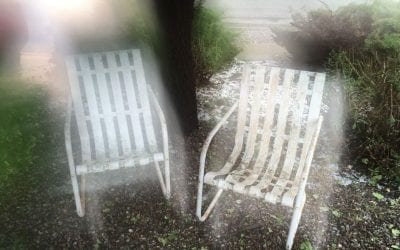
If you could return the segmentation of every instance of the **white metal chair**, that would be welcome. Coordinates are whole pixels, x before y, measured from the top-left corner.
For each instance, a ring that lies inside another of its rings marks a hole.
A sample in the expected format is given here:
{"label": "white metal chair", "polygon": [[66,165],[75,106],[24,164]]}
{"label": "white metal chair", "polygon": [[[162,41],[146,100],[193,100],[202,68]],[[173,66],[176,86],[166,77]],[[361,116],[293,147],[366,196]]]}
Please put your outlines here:
{"label": "white metal chair", "polygon": [[[153,163],[156,169],[162,191],[166,198],[170,198],[170,180],[168,138],[167,129],[164,115],[150,87],[146,82],[140,51],[135,50],[109,52],[71,56],[66,59],[66,63],[71,91],[71,97],[69,102],[65,130],[66,148],[74,195],[78,216],[84,216],[85,204],[84,194],[85,190],[85,174],[95,173]],[[71,117],[73,112],[75,116],[81,145],[81,162],[76,164],[73,155],[71,140]],[[154,129],[149,95],[152,101],[154,109],[158,116],[161,128],[162,140],[162,150],[160,150]],[[159,162],[164,162],[164,177],[160,169]]]}
{"label": "white metal chair", "polygon": [[[239,99],[209,134],[204,144],[200,159],[199,180],[196,214],[200,221],[205,221],[225,189],[259,198],[274,204],[279,204],[294,208],[287,241],[286,248],[291,249],[306,198],[305,189],[312,160],[323,118],[320,114],[320,110],[325,79],[325,74],[272,67],[268,68],[259,65],[254,71],[248,64],[244,66]],[[214,136],[237,108],[237,124],[234,147],[224,166],[218,171],[209,172],[205,174],[206,155],[210,144]],[[203,189],[204,183],[218,187],[218,191],[203,215],[202,213]]]}

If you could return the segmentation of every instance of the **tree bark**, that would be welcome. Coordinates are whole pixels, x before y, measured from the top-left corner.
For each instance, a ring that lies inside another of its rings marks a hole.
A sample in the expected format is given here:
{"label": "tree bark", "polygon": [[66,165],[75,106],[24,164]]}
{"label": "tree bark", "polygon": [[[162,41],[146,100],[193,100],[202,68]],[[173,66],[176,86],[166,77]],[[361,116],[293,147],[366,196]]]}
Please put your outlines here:
{"label": "tree bark", "polygon": [[159,22],[160,30],[162,39],[159,55],[161,62],[161,69],[166,90],[168,94],[173,107],[166,108],[168,113],[172,108],[177,114],[177,118],[184,135],[188,135],[198,127],[196,89],[194,75],[194,62],[192,52],[192,22],[194,14],[194,0],[153,0]]}

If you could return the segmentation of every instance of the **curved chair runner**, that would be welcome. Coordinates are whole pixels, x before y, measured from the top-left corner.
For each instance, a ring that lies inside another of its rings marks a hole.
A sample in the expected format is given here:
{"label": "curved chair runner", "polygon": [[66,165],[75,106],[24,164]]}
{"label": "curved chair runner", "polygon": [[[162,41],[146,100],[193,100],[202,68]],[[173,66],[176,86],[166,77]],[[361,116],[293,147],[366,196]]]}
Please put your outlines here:
{"label": "curved chair runner", "polygon": [[[235,192],[259,198],[274,204],[279,204],[294,208],[287,241],[286,248],[291,249],[306,198],[305,189],[315,148],[322,122],[320,110],[325,79],[325,74],[287,69],[275,68],[257,67],[254,73],[250,66],[245,65],[243,72],[239,99],[210,133],[205,142],[201,153],[196,214],[201,221],[206,220],[224,190],[231,190]],[[210,143],[217,132],[238,107],[237,124],[234,147],[224,166],[218,171],[205,173],[206,156]],[[202,210],[202,196],[204,183],[218,187],[218,191],[203,215]]]}
{"label": "curved chair runner", "polygon": [[[163,193],[166,197],[170,198],[170,183],[168,139],[165,117],[149,85],[146,84],[143,66],[139,49],[71,56],[66,59],[66,63],[71,91],[71,97],[69,102],[65,130],[66,147],[70,172],[77,212],[79,216],[84,216],[85,204],[84,194],[85,190],[85,174],[95,173],[153,163],[156,169]],[[71,140],[71,118],[73,112],[75,114],[81,147],[82,161],[78,164],[74,161]],[[162,150],[159,149],[154,129],[149,95],[151,99],[161,125],[162,139]],[[160,169],[159,162],[164,162],[164,177]]]}

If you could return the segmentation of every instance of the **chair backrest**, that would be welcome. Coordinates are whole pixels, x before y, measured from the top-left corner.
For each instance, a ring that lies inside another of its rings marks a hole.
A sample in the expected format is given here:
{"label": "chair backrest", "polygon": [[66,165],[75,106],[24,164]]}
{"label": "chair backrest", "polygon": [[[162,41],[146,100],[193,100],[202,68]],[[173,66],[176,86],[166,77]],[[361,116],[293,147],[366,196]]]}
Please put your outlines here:
{"label": "chair backrest", "polygon": [[247,64],[244,68],[240,94],[237,129],[235,140],[236,144],[242,145],[245,141],[245,149],[242,161],[245,165],[253,161],[255,170],[260,171],[266,168],[265,173],[272,176],[279,176],[291,179],[298,175],[305,162],[308,150],[319,116],[325,79],[325,74],[272,67],[257,66],[255,70]]}
{"label": "chair backrest", "polygon": [[153,126],[150,106],[141,55],[139,50],[118,51],[71,56],[66,59],[68,73],[75,116],[76,117],[81,144],[83,162],[94,160],[121,158],[125,156],[140,155],[146,152],[157,152],[157,144]]}

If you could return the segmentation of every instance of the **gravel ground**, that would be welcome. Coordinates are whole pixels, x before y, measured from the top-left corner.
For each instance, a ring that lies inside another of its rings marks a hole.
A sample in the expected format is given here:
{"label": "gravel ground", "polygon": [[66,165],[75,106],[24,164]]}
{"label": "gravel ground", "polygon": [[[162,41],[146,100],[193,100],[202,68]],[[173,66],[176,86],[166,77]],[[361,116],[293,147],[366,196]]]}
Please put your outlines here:
{"label": "gravel ground", "polygon": [[[229,192],[225,193],[209,219],[204,223],[198,223],[194,216],[199,152],[206,135],[238,94],[241,61],[237,61],[232,67],[213,78],[213,84],[198,91],[201,127],[185,141],[179,135],[173,135],[171,155],[172,160],[173,196],[169,202],[163,198],[153,168],[147,167],[104,175],[92,175],[88,181],[87,215],[82,219],[76,215],[63,144],[62,110],[54,109],[54,131],[53,150],[48,157],[48,173],[41,182],[36,183],[26,192],[19,193],[17,187],[10,199],[0,204],[0,248],[9,248],[46,249],[84,248],[203,249],[283,249],[291,215],[290,210],[279,206],[272,206],[258,200]],[[398,249],[400,245],[400,221],[398,217],[400,210],[399,191],[369,184],[368,179],[335,162],[340,145],[333,143],[338,132],[332,131],[328,118],[324,125],[307,189],[308,196],[300,226],[295,239],[294,249],[306,246],[308,242],[316,249]],[[230,123],[217,136],[211,147],[210,166],[220,166],[230,151],[233,141],[234,125]],[[208,201],[216,190],[207,188],[205,193]],[[262,61],[254,64],[277,65],[273,62]],[[337,91],[333,86],[326,91]],[[327,105],[333,101],[325,98]]]}

